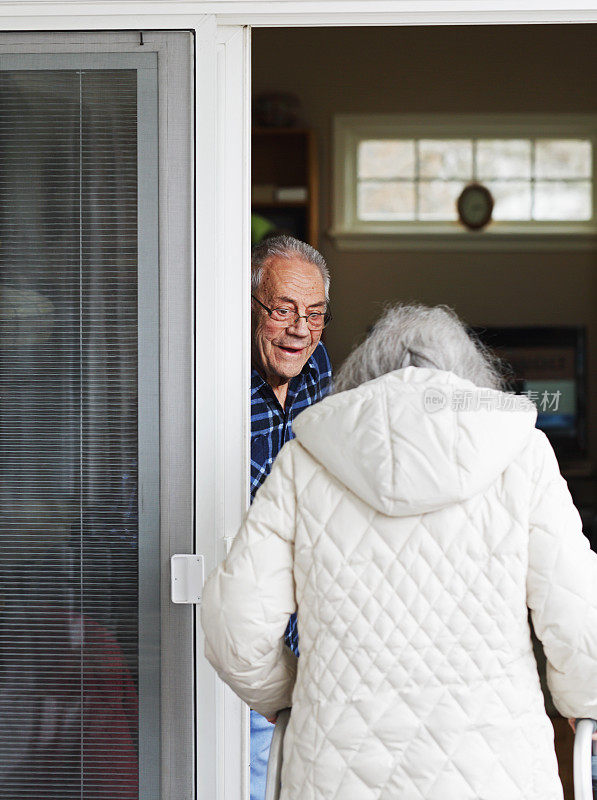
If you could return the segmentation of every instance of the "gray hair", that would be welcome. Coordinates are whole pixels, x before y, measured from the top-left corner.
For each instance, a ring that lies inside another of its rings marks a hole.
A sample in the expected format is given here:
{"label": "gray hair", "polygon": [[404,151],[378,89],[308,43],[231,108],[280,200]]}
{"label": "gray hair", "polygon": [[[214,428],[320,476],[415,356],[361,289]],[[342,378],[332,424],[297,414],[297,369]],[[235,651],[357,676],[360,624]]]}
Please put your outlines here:
{"label": "gray hair", "polygon": [[277,257],[289,260],[297,256],[301,259],[317,267],[321,274],[324,283],[326,303],[329,303],[330,274],[325,260],[321,254],[309,244],[287,235],[277,235],[265,239],[253,248],[251,258],[251,292],[256,293],[259,289],[263,276],[263,269],[269,259]]}
{"label": "gray hair", "polygon": [[334,381],[336,391],[348,390],[391,371],[411,366],[450,371],[480,387],[498,389],[504,388],[500,362],[465,326],[452,309],[446,306],[428,307],[420,304],[406,305],[399,304],[386,309],[365,341],[356,347],[341,366]]}

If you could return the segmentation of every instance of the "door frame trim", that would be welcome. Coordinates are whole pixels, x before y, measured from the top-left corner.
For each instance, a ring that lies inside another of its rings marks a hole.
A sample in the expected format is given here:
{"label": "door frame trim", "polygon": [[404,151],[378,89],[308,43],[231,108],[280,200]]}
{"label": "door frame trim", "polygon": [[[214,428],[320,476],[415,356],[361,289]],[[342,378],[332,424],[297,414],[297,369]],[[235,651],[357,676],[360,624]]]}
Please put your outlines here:
{"label": "door frame trim", "polygon": [[38,0],[2,0],[0,12],[4,30],[80,30],[93,29],[168,30],[179,29],[198,30],[204,15],[215,17],[218,24],[232,26],[273,27],[301,26],[430,25],[523,24],[588,23],[597,21],[597,7],[594,0],[573,0],[568,4],[560,0],[543,0],[541,9],[535,0],[197,0],[125,0],[117,4],[112,0],[78,0],[75,14],[73,2],[46,2]]}

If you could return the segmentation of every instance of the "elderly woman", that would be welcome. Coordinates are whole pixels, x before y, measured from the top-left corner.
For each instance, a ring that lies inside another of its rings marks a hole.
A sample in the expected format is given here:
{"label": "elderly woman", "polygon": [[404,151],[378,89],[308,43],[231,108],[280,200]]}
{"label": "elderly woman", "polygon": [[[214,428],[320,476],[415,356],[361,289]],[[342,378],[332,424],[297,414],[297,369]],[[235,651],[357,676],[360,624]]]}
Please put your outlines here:
{"label": "elderly woman", "polygon": [[[250,706],[270,718],[287,705],[293,707],[284,745],[282,798],[292,800],[562,800],[553,742],[553,729],[546,714],[531,642],[528,610],[547,657],[548,682],[557,708],[566,716],[597,716],[597,558],[590,550],[552,450],[544,434],[536,429],[533,404],[500,391],[500,378],[490,358],[449,309],[401,305],[386,312],[367,340],[352,353],[338,375],[337,393],[302,414],[295,424],[296,440],[286,444],[254,502],[225,562],[211,575],[204,592],[203,613],[207,656],[222,677]],[[288,616],[298,611],[301,655],[298,661],[282,643]]]}

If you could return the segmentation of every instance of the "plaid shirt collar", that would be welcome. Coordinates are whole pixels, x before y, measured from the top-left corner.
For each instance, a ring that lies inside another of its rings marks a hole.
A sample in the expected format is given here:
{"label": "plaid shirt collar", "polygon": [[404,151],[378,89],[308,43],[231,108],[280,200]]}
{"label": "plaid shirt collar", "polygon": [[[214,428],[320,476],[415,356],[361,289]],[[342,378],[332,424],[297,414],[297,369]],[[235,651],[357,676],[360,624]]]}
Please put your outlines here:
{"label": "plaid shirt collar", "polygon": [[[290,408],[305,381],[305,376],[311,376],[315,384],[319,376],[320,370],[315,358],[315,350],[299,374],[291,379],[289,383],[285,407],[286,411]],[[251,373],[251,400],[255,397],[258,392],[271,396],[278,403],[276,396],[270,386],[261,375],[256,368],[253,367]],[[321,342],[317,347],[322,347]]]}

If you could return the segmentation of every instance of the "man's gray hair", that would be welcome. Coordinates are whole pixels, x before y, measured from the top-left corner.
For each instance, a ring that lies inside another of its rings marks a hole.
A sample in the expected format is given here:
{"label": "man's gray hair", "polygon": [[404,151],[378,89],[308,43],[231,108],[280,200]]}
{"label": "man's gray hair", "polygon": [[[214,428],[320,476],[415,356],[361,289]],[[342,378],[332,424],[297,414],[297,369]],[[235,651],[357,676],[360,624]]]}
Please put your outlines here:
{"label": "man's gray hair", "polygon": [[335,391],[347,390],[392,371],[410,366],[421,367],[450,371],[480,387],[502,389],[504,385],[499,359],[491,354],[475,335],[469,332],[453,310],[446,306],[428,307],[420,304],[406,305],[400,304],[386,309],[365,341],[356,347],[342,365],[335,378]]}
{"label": "man's gray hair", "polygon": [[326,303],[329,303],[330,274],[325,260],[321,254],[309,244],[287,235],[278,235],[267,238],[253,248],[251,258],[251,290],[254,295],[259,289],[263,276],[264,267],[269,259],[277,257],[289,260],[295,257],[314,265],[319,269],[324,283]]}

